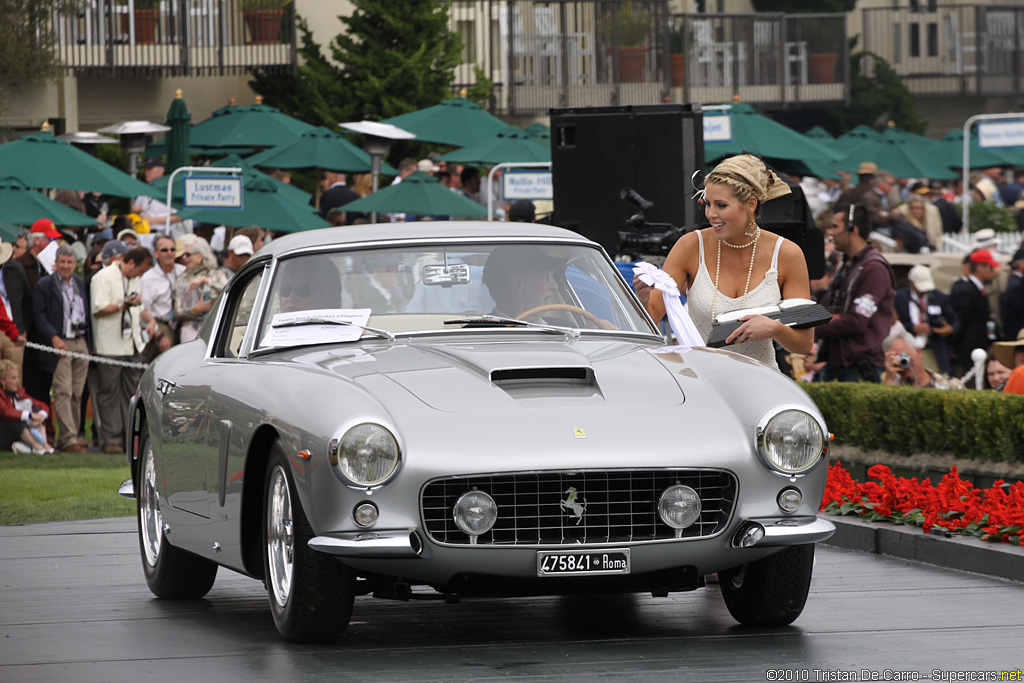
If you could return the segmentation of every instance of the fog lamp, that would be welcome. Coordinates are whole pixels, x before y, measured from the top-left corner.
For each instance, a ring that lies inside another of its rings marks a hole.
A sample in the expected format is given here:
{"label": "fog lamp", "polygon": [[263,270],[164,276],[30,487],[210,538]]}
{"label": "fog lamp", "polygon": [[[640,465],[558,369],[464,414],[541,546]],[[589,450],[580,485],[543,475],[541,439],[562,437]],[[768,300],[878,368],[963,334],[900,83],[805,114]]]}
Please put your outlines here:
{"label": "fog lamp", "polygon": [[739,528],[733,538],[733,546],[739,548],[745,548],[754,546],[764,538],[765,534],[765,529],[759,524],[751,522]]}
{"label": "fog lamp", "polygon": [[677,538],[683,529],[690,526],[699,518],[701,510],[701,502],[697,493],[691,487],[677,484],[665,490],[660,497],[658,507],[659,516],[665,524],[677,530]]}
{"label": "fog lamp", "polygon": [[779,508],[786,512],[794,512],[799,508],[802,503],[802,494],[799,489],[790,487],[782,490],[779,494],[777,500]]}
{"label": "fog lamp", "polygon": [[475,544],[478,536],[484,534],[493,527],[497,519],[497,505],[491,496],[482,491],[473,490],[464,494],[459,498],[454,507],[454,521],[459,528],[470,537],[470,543]]}
{"label": "fog lamp", "polygon": [[369,527],[374,525],[378,520],[379,516],[379,512],[375,504],[368,502],[362,502],[354,508],[353,515],[354,520],[360,527]]}

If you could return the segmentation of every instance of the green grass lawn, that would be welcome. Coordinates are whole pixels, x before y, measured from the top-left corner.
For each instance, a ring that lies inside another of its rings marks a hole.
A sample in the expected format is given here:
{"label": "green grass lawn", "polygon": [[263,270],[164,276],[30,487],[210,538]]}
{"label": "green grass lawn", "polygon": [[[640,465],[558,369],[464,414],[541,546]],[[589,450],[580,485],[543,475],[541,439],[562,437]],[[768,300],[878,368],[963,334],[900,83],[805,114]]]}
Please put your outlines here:
{"label": "green grass lawn", "polygon": [[24,524],[29,523],[133,515],[135,510],[135,502],[117,495],[117,486],[130,476],[125,454],[77,453],[57,453],[48,455],[0,453],[0,525]]}

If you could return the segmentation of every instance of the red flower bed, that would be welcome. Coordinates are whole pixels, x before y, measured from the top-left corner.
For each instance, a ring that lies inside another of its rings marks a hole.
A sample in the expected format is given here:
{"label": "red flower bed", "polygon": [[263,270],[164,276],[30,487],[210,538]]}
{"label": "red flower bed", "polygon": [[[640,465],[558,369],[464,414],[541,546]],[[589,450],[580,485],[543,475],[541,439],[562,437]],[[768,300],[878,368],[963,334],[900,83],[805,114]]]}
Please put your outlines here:
{"label": "red flower bed", "polygon": [[961,479],[955,467],[935,487],[928,478],[922,481],[894,476],[886,465],[875,465],[868,469],[868,475],[873,481],[859,483],[837,462],[829,468],[827,483],[820,509],[833,515],[856,515],[867,520],[919,525],[926,534],[935,526],[953,532],[974,535],[986,541],[1009,543],[1024,546],[1024,482],[1019,481],[1007,486],[999,479],[990,489],[978,490],[969,482]]}

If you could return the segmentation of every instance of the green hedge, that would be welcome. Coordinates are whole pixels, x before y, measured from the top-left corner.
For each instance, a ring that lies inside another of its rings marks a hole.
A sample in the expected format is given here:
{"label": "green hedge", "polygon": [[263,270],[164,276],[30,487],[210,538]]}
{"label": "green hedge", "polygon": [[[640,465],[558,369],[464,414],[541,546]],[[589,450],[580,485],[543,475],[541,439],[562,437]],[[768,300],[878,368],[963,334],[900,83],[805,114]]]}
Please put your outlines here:
{"label": "green hedge", "polygon": [[914,453],[950,454],[957,457],[994,461],[1024,462],[1024,396],[1008,395],[993,391],[916,389],[911,387],[892,387],[867,383],[830,383],[800,383],[820,409],[837,443],[850,445],[866,450],[878,450],[907,455]]}

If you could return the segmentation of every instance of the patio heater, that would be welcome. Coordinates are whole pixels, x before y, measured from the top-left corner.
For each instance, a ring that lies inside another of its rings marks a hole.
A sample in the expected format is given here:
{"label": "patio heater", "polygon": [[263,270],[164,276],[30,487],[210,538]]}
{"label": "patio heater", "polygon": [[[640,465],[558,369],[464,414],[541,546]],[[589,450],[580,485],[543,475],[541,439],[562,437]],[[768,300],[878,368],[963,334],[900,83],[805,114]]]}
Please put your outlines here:
{"label": "patio heater", "polygon": [[77,148],[87,152],[95,156],[95,146],[99,144],[107,144],[118,143],[117,139],[105,136],[95,132],[81,132],[70,133],[58,136],[59,138],[72,144]]}
{"label": "patio heater", "polygon": [[124,121],[98,130],[99,133],[106,133],[120,136],[120,145],[127,155],[129,166],[128,173],[134,177],[136,176],[139,168],[139,157],[144,153],[149,135],[169,131],[170,127],[165,125],[144,121]]}
{"label": "patio heater", "polygon": [[[346,129],[364,135],[363,148],[371,156],[372,191],[376,192],[379,188],[379,180],[382,164],[382,159],[388,154],[393,140],[403,140],[414,139],[416,135],[391,124],[363,120],[358,122],[341,123],[340,126]],[[376,212],[372,212],[371,217],[371,222],[376,222]]]}

